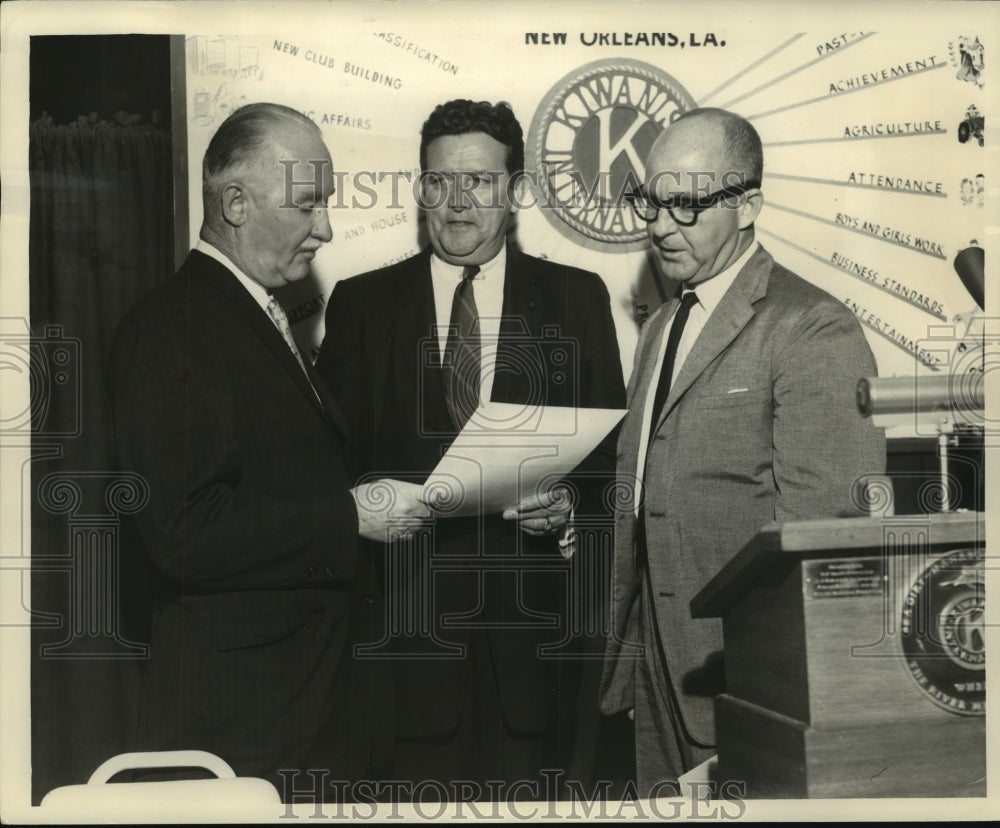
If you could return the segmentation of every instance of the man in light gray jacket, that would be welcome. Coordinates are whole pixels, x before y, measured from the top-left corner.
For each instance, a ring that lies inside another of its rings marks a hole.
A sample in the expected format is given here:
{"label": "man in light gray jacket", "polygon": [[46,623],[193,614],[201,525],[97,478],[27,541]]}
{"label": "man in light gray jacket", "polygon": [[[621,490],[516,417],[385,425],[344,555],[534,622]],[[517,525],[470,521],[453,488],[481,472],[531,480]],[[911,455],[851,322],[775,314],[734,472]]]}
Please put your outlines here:
{"label": "man in light gray jacket", "polygon": [[[885,471],[885,435],[859,414],[854,403],[857,380],[876,373],[876,364],[857,320],[839,301],[777,264],[754,238],[754,222],[761,208],[762,149],[759,136],[746,120],[720,109],[701,109],[685,114],[666,129],[650,150],[644,185],[628,196],[634,210],[647,223],[656,269],[675,293],[645,325],[638,344],[618,453],[618,474],[637,478],[636,499],[617,513],[613,594],[614,621],[602,683],[601,708],[606,715],[634,710],[639,795],[655,794],[657,783],[670,782],[714,753],[713,699],[723,688],[721,621],[691,619],[689,601],[765,523],[856,514],[852,489],[860,475]],[[677,789],[660,785],[661,796]]]}

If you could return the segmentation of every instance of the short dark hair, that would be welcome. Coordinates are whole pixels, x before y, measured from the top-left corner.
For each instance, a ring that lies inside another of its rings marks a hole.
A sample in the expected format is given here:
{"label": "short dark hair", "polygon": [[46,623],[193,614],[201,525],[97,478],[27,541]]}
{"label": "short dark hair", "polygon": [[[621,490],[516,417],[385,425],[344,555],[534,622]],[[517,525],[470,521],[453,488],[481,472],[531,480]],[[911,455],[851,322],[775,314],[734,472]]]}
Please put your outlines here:
{"label": "short dark hair", "polygon": [[420,155],[420,164],[422,171],[427,169],[427,146],[438,137],[480,132],[484,133],[507,147],[506,167],[509,174],[515,176],[524,171],[524,146],[523,131],[509,104],[501,101],[495,104],[485,101],[476,102],[465,99],[457,99],[437,106],[425,122],[421,130]]}
{"label": "short dark hair", "polygon": [[695,117],[710,117],[720,124],[723,130],[723,139],[728,161],[741,167],[749,182],[756,182],[758,186],[762,180],[763,172],[763,155],[762,144],[759,134],[748,120],[732,112],[718,108],[699,108],[686,112],[673,122]]}
{"label": "short dark hair", "polygon": [[225,119],[211,139],[203,160],[202,168],[203,182],[203,195],[207,202],[219,188],[221,177],[237,168],[251,165],[265,155],[272,142],[275,131],[294,123],[321,136],[319,127],[301,112],[280,104],[265,102],[247,104],[235,110]]}

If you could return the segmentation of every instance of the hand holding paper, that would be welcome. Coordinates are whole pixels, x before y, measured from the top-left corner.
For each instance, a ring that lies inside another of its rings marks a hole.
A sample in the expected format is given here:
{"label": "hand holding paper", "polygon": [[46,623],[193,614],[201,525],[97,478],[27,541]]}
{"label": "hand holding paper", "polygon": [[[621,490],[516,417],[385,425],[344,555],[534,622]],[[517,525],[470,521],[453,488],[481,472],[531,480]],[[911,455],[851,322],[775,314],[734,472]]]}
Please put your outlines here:
{"label": "hand holding paper", "polygon": [[517,520],[521,529],[531,536],[539,537],[562,533],[566,526],[573,507],[571,496],[567,488],[558,485],[553,488],[524,498],[514,507],[503,511],[504,520]]}
{"label": "hand holding paper", "polygon": [[491,402],[481,405],[424,484],[423,499],[437,516],[445,517],[502,512],[522,506],[523,520],[530,520],[531,532],[544,527],[546,516],[554,528],[563,511],[567,513],[572,503],[558,509],[551,504],[531,501],[551,489],[589,454],[624,416],[625,410],[534,406]]}

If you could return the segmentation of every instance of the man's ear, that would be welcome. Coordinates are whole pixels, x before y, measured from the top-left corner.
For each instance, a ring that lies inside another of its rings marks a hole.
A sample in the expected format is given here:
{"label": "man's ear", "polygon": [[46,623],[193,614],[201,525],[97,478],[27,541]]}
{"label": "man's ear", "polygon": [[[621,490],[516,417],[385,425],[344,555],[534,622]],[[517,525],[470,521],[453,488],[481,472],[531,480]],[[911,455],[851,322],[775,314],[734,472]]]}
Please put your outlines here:
{"label": "man's ear", "polygon": [[746,193],[738,209],[739,229],[743,230],[753,225],[763,205],[763,197],[760,189],[753,189]]}
{"label": "man's ear", "polygon": [[242,185],[235,181],[224,186],[220,195],[222,216],[227,223],[233,226],[241,226],[245,223],[247,214],[247,195]]}

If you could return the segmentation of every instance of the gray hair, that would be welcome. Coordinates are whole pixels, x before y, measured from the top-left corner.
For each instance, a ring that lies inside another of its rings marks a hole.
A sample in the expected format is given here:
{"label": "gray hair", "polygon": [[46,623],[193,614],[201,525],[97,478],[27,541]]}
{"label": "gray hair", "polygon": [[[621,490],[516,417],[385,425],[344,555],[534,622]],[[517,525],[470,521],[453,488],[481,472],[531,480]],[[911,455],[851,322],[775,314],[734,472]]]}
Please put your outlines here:
{"label": "gray hair", "polygon": [[297,125],[317,135],[322,135],[319,127],[301,112],[280,104],[265,102],[259,102],[240,107],[228,116],[213,136],[206,151],[202,164],[203,196],[207,218],[209,205],[215,198],[228,177],[237,170],[241,172],[268,159],[276,130],[293,125]]}

